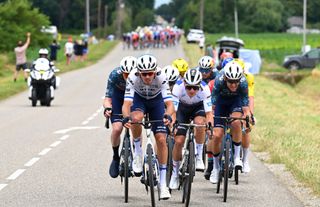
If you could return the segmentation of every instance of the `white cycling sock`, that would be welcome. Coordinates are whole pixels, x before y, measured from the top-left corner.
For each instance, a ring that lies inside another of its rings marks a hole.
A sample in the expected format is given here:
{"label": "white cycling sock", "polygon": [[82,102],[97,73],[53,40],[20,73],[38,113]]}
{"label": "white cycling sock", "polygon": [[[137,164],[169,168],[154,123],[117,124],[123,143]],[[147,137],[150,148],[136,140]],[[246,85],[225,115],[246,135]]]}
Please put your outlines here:
{"label": "white cycling sock", "polygon": [[160,184],[161,188],[163,186],[167,186],[166,179],[167,165],[165,164],[161,164],[159,165],[160,173]]}
{"label": "white cycling sock", "polygon": [[247,157],[249,152],[249,148],[243,148],[243,160],[242,158],[243,162],[247,161]]}
{"label": "white cycling sock", "polygon": [[172,174],[174,177],[178,177],[179,176],[178,171],[179,173],[180,161],[178,161],[172,160],[173,164],[173,169]]}
{"label": "white cycling sock", "polygon": [[234,159],[239,158],[240,157],[240,153],[241,147],[240,145],[236,146],[238,145],[234,145]]}
{"label": "white cycling sock", "polygon": [[220,168],[219,159],[219,153],[218,156],[214,156],[213,158],[214,166],[213,164],[214,168],[212,168],[218,170]]}
{"label": "white cycling sock", "polygon": [[137,154],[142,154],[141,142],[141,138],[139,137],[135,139],[133,139],[134,143],[134,153]]}
{"label": "white cycling sock", "polygon": [[197,159],[198,159],[202,160],[203,148],[203,144],[196,144],[197,155]]}

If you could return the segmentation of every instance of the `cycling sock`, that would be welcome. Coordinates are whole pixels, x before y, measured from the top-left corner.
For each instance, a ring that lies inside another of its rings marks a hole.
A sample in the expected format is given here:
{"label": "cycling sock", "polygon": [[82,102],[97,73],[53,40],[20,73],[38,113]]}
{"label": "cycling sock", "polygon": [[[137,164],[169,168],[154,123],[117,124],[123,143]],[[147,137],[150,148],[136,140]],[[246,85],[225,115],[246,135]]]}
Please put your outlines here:
{"label": "cycling sock", "polygon": [[119,153],[119,146],[115,146],[117,147],[112,147],[113,149],[113,158],[114,160],[118,160],[119,161],[120,160]]}
{"label": "cycling sock", "polygon": [[238,143],[234,142],[234,158],[237,159],[235,158],[240,158],[241,143],[241,142]]}
{"label": "cycling sock", "polygon": [[248,153],[249,152],[249,148],[243,148],[243,159],[242,159],[244,163],[247,159]]}
{"label": "cycling sock", "polygon": [[203,144],[196,144],[197,154],[197,159],[201,159],[202,161],[203,148]]}
{"label": "cycling sock", "polygon": [[213,168],[213,158],[208,158],[207,169],[206,171],[211,172]]}
{"label": "cycling sock", "polygon": [[180,165],[180,161],[178,161],[172,160],[173,164],[173,170],[172,174],[174,177],[178,177],[179,175],[178,174]]}
{"label": "cycling sock", "polygon": [[142,154],[141,143],[141,138],[139,137],[135,139],[133,139],[134,143],[134,150],[135,154]]}
{"label": "cycling sock", "polygon": [[163,186],[167,186],[166,182],[166,178],[167,166],[166,164],[160,164],[159,168],[160,170],[160,184],[161,188]]}
{"label": "cycling sock", "polygon": [[219,157],[220,153],[212,155],[215,157],[213,157],[214,165],[214,169],[219,169],[220,167],[219,161]]}

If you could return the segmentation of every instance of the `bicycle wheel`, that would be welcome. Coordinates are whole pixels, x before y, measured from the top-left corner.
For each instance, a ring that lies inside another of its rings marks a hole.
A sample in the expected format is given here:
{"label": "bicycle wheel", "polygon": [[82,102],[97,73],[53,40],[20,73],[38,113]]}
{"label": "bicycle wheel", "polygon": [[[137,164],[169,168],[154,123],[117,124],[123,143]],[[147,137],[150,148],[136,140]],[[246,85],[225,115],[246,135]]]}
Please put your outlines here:
{"label": "bicycle wheel", "polygon": [[152,207],[156,206],[155,205],[155,201],[154,188],[154,178],[153,165],[153,161],[152,156],[153,152],[151,144],[148,144],[147,147],[147,156],[148,170],[147,174],[148,178],[148,182],[150,190],[151,199]]}
{"label": "bicycle wheel", "polygon": [[124,172],[124,184],[125,190],[124,188],[125,194],[125,203],[128,203],[129,180],[129,176],[130,172],[129,167],[129,150],[130,144],[129,137],[125,137],[124,140]]}
{"label": "bicycle wheel", "polygon": [[168,154],[167,167],[167,186],[169,186],[170,180],[172,173],[173,167],[172,158],[173,144],[173,140],[170,134],[169,136],[168,134],[167,139]]}
{"label": "bicycle wheel", "polygon": [[227,196],[228,186],[229,170],[229,165],[230,159],[229,161],[230,153],[230,140],[227,140],[225,144],[226,144],[225,147],[225,155],[224,172],[224,182],[223,197],[223,201],[226,202]]}
{"label": "bicycle wheel", "polygon": [[192,142],[189,142],[189,149],[188,166],[187,171],[188,175],[186,181],[186,185],[183,187],[187,188],[184,190],[185,196],[185,206],[188,207],[190,202],[191,191],[194,174],[195,167],[195,159],[194,142],[190,141]]}

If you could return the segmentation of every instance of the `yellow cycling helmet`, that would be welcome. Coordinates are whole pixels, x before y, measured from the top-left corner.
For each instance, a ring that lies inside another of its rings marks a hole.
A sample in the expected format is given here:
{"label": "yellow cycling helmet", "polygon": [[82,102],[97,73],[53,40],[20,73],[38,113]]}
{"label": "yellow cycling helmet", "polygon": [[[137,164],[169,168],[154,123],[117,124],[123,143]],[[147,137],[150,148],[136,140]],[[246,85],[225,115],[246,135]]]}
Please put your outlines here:
{"label": "yellow cycling helmet", "polygon": [[177,59],[172,62],[172,66],[177,68],[181,76],[183,77],[185,72],[188,70],[188,65],[187,61],[181,58],[179,58]]}
{"label": "yellow cycling helmet", "polygon": [[241,66],[241,67],[244,71],[245,65],[245,63],[242,59],[238,58],[233,61],[237,63]]}

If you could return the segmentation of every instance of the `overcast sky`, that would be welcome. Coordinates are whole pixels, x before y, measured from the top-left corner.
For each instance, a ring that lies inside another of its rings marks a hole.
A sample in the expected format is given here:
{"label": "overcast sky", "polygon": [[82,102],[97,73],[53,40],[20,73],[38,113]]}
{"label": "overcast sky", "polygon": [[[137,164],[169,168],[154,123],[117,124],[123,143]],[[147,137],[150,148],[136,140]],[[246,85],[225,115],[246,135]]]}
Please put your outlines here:
{"label": "overcast sky", "polygon": [[161,4],[165,4],[170,2],[172,0],[155,0],[155,8],[159,7]]}

